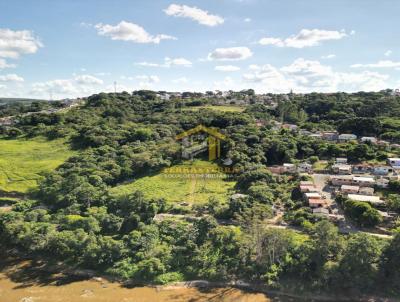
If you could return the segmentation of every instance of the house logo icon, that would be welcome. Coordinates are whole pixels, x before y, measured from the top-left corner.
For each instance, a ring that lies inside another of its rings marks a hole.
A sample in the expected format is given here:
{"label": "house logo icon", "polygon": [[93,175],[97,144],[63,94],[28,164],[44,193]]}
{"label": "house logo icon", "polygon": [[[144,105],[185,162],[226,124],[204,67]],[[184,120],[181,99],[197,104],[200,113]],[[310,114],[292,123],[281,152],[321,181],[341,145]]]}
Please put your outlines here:
{"label": "house logo icon", "polygon": [[221,141],[226,140],[226,136],[223,134],[212,128],[209,128],[202,125],[195,126],[196,127],[181,133],[176,136],[175,139],[181,141],[182,149],[182,157],[186,159],[193,159],[193,157],[199,154],[205,152],[208,148],[208,159],[211,161],[221,157]]}

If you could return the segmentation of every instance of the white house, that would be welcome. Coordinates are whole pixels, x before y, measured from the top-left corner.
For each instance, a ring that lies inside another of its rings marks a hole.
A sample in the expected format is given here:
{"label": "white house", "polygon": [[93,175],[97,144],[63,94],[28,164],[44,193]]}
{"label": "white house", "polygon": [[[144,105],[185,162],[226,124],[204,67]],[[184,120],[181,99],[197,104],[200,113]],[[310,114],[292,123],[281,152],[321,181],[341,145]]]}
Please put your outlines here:
{"label": "white house", "polygon": [[289,163],[285,163],[283,164],[284,170],[287,173],[295,173],[296,171],[296,166],[293,164]]}
{"label": "white house", "polygon": [[341,134],[338,136],[338,140],[341,142],[345,142],[355,140],[357,140],[357,135],[353,134]]}
{"label": "white house", "polygon": [[332,169],[333,173],[339,174],[342,175],[350,175],[352,170],[352,166],[351,165],[343,164],[336,164],[332,166]]}
{"label": "white house", "polygon": [[382,188],[387,188],[389,186],[389,182],[390,182],[388,179],[384,178],[378,178],[376,181],[376,186]]}
{"label": "white house", "polygon": [[374,204],[380,204],[384,203],[380,198],[379,196],[371,196],[355,194],[349,194],[348,197],[351,200],[364,202],[368,202]]}
{"label": "white house", "polygon": [[365,186],[374,186],[376,182],[375,181],[373,177],[368,177],[354,176],[352,181],[354,185]]}
{"label": "white house", "polygon": [[348,163],[348,159],[346,158],[336,158],[335,161],[336,163],[341,164],[346,164]]}
{"label": "white house", "polygon": [[312,165],[308,163],[303,162],[298,165],[298,172],[312,172]]}
{"label": "white house", "polygon": [[388,158],[388,165],[389,163],[392,167],[396,166],[396,167],[400,166],[400,158]]}
{"label": "white house", "polygon": [[373,143],[371,144],[376,144],[377,142],[377,138],[373,137],[361,137],[361,142],[365,143],[368,142]]}

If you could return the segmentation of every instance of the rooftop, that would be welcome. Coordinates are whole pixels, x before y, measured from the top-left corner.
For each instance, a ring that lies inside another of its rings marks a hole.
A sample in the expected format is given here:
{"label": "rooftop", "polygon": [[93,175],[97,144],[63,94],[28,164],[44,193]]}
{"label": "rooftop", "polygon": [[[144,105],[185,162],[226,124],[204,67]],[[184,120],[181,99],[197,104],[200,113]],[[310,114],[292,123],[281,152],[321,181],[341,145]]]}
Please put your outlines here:
{"label": "rooftop", "polygon": [[380,197],[376,196],[361,195],[357,194],[350,194],[349,193],[348,198],[352,200],[366,202],[377,203],[381,203]]}

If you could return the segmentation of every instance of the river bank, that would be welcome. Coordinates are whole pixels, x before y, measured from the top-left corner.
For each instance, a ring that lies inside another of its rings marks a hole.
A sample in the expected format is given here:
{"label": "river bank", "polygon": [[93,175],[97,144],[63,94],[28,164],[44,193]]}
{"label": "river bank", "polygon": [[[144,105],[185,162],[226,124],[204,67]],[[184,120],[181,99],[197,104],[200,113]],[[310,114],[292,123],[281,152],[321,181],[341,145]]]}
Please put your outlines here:
{"label": "river bank", "polygon": [[378,301],[393,302],[398,300],[369,297],[359,298],[352,298],[339,296],[335,297],[322,295],[287,293],[271,290],[261,285],[250,284],[242,282],[210,282],[202,280],[175,283],[164,286],[139,286],[131,284],[125,284],[97,276],[93,271],[65,269],[64,265],[56,266],[50,266],[43,261],[27,260],[8,255],[2,255],[0,262],[0,301],[15,302],[54,302],[58,301],[67,302],[89,301],[108,302],[151,302],[155,301],[166,302],[183,302],[187,301],[194,302],[210,301],[219,302],[268,302],[272,301],[287,302],[298,302],[313,301],[317,302],[328,301]]}

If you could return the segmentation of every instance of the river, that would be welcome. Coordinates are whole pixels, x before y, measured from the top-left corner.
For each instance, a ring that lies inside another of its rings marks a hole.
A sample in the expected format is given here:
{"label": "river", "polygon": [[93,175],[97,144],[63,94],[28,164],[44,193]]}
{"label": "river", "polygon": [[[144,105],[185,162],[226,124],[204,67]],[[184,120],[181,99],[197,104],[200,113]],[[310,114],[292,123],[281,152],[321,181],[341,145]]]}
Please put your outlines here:
{"label": "river", "polygon": [[0,302],[79,302],[83,301],[108,302],[273,302],[294,302],[317,301],[308,299],[300,299],[278,296],[272,296],[261,293],[246,292],[238,289],[229,287],[221,288],[205,288],[167,287],[139,287],[127,288],[116,282],[111,282],[101,278],[83,278],[60,273],[51,273],[44,263],[30,260],[22,260],[2,255],[0,251],[0,288]]}
{"label": "river", "polygon": [[57,273],[50,273],[43,263],[26,260],[22,260],[0,254],[0,290],[0,302],[79,302],[83,301],[110,302],[211,302],[246,302],[299,301],[290,299],[281,299],[269,297],[261,293],[254,293],[246,292],[233,288],[222,288],[200,289],[202,288],[141,287],[127,288],[116,282],[110,282],[101,278],[87,279],[79,277],[72,277],[68,275]]}

